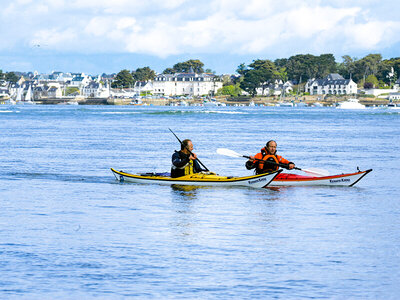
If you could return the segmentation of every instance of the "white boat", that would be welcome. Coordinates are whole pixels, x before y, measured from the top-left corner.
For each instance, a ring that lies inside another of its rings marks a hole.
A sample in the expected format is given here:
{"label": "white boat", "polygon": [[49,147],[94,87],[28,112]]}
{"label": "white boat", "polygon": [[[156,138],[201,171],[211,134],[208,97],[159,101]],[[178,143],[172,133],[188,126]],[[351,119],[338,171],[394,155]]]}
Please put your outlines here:
{"label": "white boat", "polygon": [[292,102],[279,102],[281,103],[277,103],[276,106],[279,107],[292,107],[294,106]]}
{"label": "white boat", "polygon": [[341,109],[364,109],[365,107],[366,106],[360,103],[359,103],[358,99],[353,98],[349,98],[347,101],[341,102],[340,102],[336,108]]}
{"label": "white boat", "polygon": [[311,105],[314,107],[323,107],[323,103],[322,105],[320,102],[316,102]]}
{"label": "white boat", "polygon": [[235,186],[257,188],[267,187],[282,170],[275,171],[268,173],[241,177],[229,176],[221,176],[214,173],[206,172],[208,173],[196,173],[176,178],[172,178],[167,174],[150,173],[140,174],[132,174],[122,171],[118,171],[112,168],[111,170],[117,180],[121,182],[129,182],[136,183],[170,185],[208,186],[229,187]]}
{"label": "white boat", "polygon": [[400,103],[398,103],[396,104],[391,102],[391,104],[390,102],[387,106],[387,108],[392,109],[400,109]]}
{"label": "white boat", "polygon": [[208,107],[213,107],[226,106],[226,104],[215,100],[216,99],[213,99],[209,100],[204,100],[203,105],[203,106]]}
{"label": "white boat", "polygon": [[294,106],[299,107],[308,107],[308,104],[304,102],[299,102],[294,104],[296,105]]}

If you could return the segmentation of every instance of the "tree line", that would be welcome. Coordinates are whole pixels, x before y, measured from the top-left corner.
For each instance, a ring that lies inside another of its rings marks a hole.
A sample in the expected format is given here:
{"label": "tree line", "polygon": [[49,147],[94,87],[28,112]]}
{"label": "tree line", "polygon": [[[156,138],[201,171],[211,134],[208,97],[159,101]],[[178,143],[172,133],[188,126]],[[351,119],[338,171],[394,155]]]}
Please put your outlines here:
{"label": "tree line", "polygon": [[[290,79],[295,85],[303,85],[310,79],[321,79],[332,73],[338,73],[347,79],[351,78],[354,81],[361,87],[369,88],[388,87],[392,86],[400,72],[400,57],[387,59],[382,59],[381,54],[370,54],[360,59],[350,57],[349,55],[342,56],[343,62],[337,63],[333,54],[322,54],[318,56],[307,54],[300,54],[285,58],[280,58],[273,61],[268,59],[257,59],[247,65],[243,63],[239,65],[236,71],[240,76],[223,77],[224,83],[223,87],[219,92],[219,94],[238,96],[243,90],[254,96],[258,87],[265,87],[276,80],[281,80],[285,82]],[[156,73],[148,67],[144,67],[131,72],[127,70],[123,70],[118,73],[112,87],[127,87],[132,86],[137,81],[145,81],[155,79]],[[196,73],[216,73],[207,68],[204,72],[204,63],[197,59],[193,59],[175,64],[172,68],[168,68],[163,71],[162,74],[187,73],[193,72]]]}
{"label": "tree line", "polygon": [[333,54],[323,54],[316,56],[309,54],[305,55],[301,54],[285,58],[277,59],[274,61],[257,59],[248,65],[242,64],[238,66],[237,73],[242,76],[238,80],[234,80],[225,86],[238,86],[254,96],[256,93],[256,89],[276,80],[282,80],[283,82],[290,80],[295,84],[303,84],[310,79],[321,79],[332,73],[338,73],[348,80],[350,78],[360,86],[367,88],[390,87],[395,82],[400,71],[400,57],[383,60],[381,54],[370,54],[360,59],[352,58],[348,55],[342,56],[343,62],[339,63],[336,62]]}
{"label": "tree line", "polygon": [[1,71],[0,69],[0,80],[4,80],[10,82],[16,83],[19,79],[19,77],[13,72],[9,72],[3,73],[2,69]]}

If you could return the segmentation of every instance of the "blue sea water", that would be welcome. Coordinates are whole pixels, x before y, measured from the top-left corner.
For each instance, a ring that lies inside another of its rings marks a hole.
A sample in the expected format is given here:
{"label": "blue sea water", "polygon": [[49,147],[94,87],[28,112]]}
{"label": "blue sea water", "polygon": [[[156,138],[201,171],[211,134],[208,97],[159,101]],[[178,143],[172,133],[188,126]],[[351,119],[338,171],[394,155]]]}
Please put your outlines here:
{"label": "blue sea water", "polygon": [[[400,114],[397,110],[373,109],[346,111],[330,108],[288,108],[248,107],[204,108],[108,106],[4,106],[0,107],[0,164],[0,298],[5,299],[88,299],[92,298],[111,299],[135,298],[146,299],[305,299],[309,298],[362,299],[396,299],[400,297],[400,180],[398,175],[400,164]],[[110,171],[110,167],[133,173],[169,171],[171,153],[180,146],[167,128],[172,129],[181,139],[191,138],[199,158],[210,170],[223,175],[248,175],[243,159],[216,155],[216,148],[228,148],[247,155],[256,154],[269,139],[277,140],[279,153],[303,168],[317,167],[329,170],[333,174],[369,169],[374,170],[353,187],[291,187],[275,189],[225,188],[201,188],[185,189],[169,186],[117,183]]]}

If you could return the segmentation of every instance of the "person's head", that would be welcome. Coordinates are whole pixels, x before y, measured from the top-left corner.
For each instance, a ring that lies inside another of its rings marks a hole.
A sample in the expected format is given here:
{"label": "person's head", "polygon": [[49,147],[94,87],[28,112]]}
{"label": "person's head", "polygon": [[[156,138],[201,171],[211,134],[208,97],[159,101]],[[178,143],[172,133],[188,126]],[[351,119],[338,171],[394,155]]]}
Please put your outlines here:
{"label": "person's head", "polygon": [[277,143],[273,140],[271,140],[267,142],[266,145],[267,152],[272,155],[274,155],[276,153]]}
{"label": "person's head", "polygon": [[193,145],[191,140],[189,139],[185,139],[184,141],[183,139],[181,146],[181,150],[185,152],[189,152],[187,150],[188,148],[191,152],[193,149]]}

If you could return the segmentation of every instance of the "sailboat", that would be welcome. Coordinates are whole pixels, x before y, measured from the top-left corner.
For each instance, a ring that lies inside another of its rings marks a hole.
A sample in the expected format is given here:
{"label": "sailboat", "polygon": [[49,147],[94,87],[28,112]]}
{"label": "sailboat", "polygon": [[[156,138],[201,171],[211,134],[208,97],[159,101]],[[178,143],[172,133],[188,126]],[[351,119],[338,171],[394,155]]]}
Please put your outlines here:
{"label": "sailboat", "polygon": [[19,104],[33,105],[36,103],[32,101],[33,97],[32,92],[32,87],[33,86],[29,85],[28,90],[23,101],[20,101]]}
{"label": "sailboat", "polygon": [[22,101],[22,88],[23,87],[19,86],[16,94],[16,98],[15,99],[16,103],[18,103]]}

